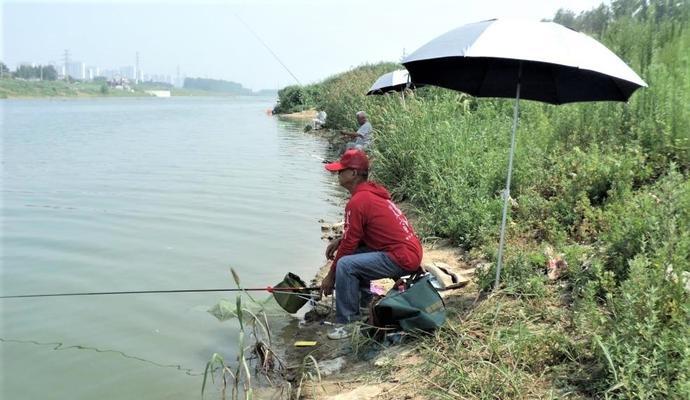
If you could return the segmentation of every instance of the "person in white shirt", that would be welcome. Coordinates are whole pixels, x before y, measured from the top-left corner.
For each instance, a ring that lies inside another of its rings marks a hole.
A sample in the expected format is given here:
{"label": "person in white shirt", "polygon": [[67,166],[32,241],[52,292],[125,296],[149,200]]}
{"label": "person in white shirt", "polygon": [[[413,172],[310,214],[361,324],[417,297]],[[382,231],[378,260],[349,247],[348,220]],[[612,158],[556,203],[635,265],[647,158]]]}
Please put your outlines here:
{"label": "person in white shirt", "polygon": [[317,113],[316,117],[312,121],[312,128],[316,130],[317,129],[319,129],[324,126],[326,122],[327,114],[326,112],[322,110]]}
{"label": "person in white shirt", "polygon": [[341,131],[341,134],[353,140],[347,144],[346,149],[355,148],[366,151],[370,145],[373,128],[371,124],[368,120],[365,111],[360,111],[356,113],[357,122],[360,126],[357,132],[345,131]]}

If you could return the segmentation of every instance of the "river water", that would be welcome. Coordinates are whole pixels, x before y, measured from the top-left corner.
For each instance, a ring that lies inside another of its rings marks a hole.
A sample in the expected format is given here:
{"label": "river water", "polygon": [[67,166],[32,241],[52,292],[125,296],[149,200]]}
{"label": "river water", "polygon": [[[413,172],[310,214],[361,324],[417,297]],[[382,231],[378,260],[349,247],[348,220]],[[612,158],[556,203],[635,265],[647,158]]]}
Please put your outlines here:
{"label": "river water", "polygon": [[[336,220],[341,192],[318,158],[328,154],[328,145],[322,139],[302,133],[300,127],[265,114],[273,98],[242,97],[238,98],[155,98],[64,100],[2,100],[2,203],[1,294],[182,289],[235,287],[228,268],[235,267],[245,287],[263,287],[279,282],[288,270],[309,279],[323,261],[325,243],[321,241],[319,219]],[[232,359],[237,346],[235,321],[220,323],[206,311],[221,298],[235,299],[233,294],[209,293],[74,297],[0,300],[0,392],[2,399],[190,399],[199,397],[204,365],[214,351]]]}

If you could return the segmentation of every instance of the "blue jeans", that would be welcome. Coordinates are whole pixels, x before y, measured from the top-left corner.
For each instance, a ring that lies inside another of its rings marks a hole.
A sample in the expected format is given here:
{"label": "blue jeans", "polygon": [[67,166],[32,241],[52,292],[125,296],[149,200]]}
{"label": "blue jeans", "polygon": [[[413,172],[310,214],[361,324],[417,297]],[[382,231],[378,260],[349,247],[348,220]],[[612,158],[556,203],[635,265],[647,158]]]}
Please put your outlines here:
{"label": "blue jeans", "polygon": [[370,286],[370,281],[385,278],[397,279],[410,273],[398,266],[395,262],[391,260],[385,252],[375,251],[369,251],[360,248],[357,253],[339,258],[336,268],[335,290],[336,298],[336,323],[346,323],[357,321],[360,317],[360,305],[371,299]]}

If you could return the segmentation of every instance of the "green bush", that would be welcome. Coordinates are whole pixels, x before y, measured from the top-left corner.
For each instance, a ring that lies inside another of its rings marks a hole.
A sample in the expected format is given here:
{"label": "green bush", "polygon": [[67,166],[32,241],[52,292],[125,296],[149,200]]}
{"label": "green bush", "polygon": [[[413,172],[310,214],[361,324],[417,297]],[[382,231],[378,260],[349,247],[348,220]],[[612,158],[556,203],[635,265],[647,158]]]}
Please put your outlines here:
{"label": "green bush", "polygon": [[[512,248],[504,254],[504,262],[501,275],[501,281],[507,293],[523,296],[538,297],[543,297],[546,293],[546,273],[547,257],[540,251],[532,251]],[[496,270],[496,263],[494,262],[490,267],[482,270],[477,273],[477,280],[479,284],[480,290],[487,291],[493,287]]]}
{"label": "green bush", "polygon": [[302,111],[306,109],[314,107],[314,103],[313,98],[309,95],[310,91],[305,87],[297,85],[288,86],[278,91],[278,103],[274,109],[274,113],[289,113]]}
{"label": "green bush", "polygon": [[[655,251],[684,233],[690,232],[690,181],[678,173],[672,170],[671,174],[644,192],[638,193],[605,209],[603,218],[606,226],[601,235],[601,241],[605,248],[605,259],[607,270],[612,271],[615,275],[618,282],[624,281],[628,277],[629,264],[638,254]],[[686,267],[690,257],[685,260]]]}
{"label": "green bush", "polygon": [[[615,296],[611,296],[608,305],[610,312],[601,337],[602,345],[598,354],[601,365],[608,365],[606,373],[598,380],[602,390],[619,387],[611,392],[611,397],[630,399],[662,398],[677,399],[690,399],[690,306],[690,302],[679,270],[667,272],[666,254],[659,254],[673,249],[665,246],[650,259],[643,255],[637,257],[630,262],[630,278],[623,283]],[[684,242],[686,249],[690,246],[690,236],[685,235]]]}
{"label": "green bush", "polygon": [[[338,128],[357,129],[355,113],[363,110],[373,117],[376,113],[368,107],[371,103],[376,101],[375,96],[364,96],[370,87],[379,76],[385,73],[401,68],[399,64],[389,63],[381,63],[370,65],[363,65],[345,73],[336,75],[326,79],[320,85],[319,92],[316,98],[316,105],[317,109],[326,111],[328,116],[327,121],[327,127]],[[372,122],[374,128],[378,128],[375,118]]]}

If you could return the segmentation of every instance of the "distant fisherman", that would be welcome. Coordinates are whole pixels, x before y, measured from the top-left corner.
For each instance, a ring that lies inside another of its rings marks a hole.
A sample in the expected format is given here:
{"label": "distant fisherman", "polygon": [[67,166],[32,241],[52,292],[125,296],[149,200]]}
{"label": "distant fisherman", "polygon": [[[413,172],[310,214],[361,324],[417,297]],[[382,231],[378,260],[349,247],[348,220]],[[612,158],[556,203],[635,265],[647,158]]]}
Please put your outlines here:
{"label": "distant fisherman", "polygon": [[317,113],[316,117],[312,120],[312,129],[317,130],[322,128],[326,123],[327,113],[322,110]]}
{"label": "distant fisherman", "polygon": [[347,144],[346,149],[354,148],[362,150],[367,150],[370,144],[373,128],[367,117],[366,113],[363,111],[358,111],[356,116],[359,127],[356,132],[346,131],[341,131],[341,134],[355,140]]}
{"label": "distant fisherman", "polygon": [[385,278],[397,279],[418,270],[422,259],[422,246],[412,227],[403,213],[393,202],[387,189],[375,183],[368,181],[369,161],[363,150],[349,149],[343,155],[339,161],[324,165],[328,171],[337,172],[339,184],[350,192],[351,197],[345,208],[344,232],[342,238],[333,240],[327,247],[326,257],[333,260],[330,271],[321,284],[321,290],[324,295],[332,295],[335,286],[336,300],[336,322],[338,326],[327,336],[332,339],[341,339],[351,336],[351,328],[346,324],[357,321],[360,317],[360,307],[371,301],[370,281]]}

